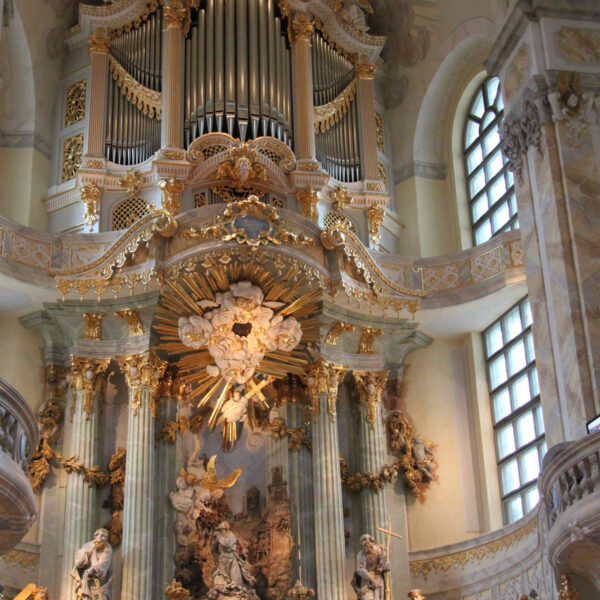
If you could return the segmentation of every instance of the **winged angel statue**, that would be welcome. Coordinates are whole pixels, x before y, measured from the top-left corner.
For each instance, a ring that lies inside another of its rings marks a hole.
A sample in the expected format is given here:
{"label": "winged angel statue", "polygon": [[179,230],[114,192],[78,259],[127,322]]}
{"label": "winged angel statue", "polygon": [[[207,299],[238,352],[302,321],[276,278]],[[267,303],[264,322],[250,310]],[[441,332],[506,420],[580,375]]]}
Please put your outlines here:
{"label": "winged angel statue", "polygon": [[177,490],[170,494],[171,504],[177,513],[175,526],[178,545],[185,546],[196,540],[197,534],[196,522],[199,516],[203,511],[211,513],[213,510],[210,503],[221,498],[225,490],[233,486],[241,474],[243,469],[236,469],[224,478],[218,479],[215,463],[217,456],[213,456],[205,462],[200,455],[199,437],[196,434],[194,451],[187,462],[186,468],[182,468],[176,480]]}

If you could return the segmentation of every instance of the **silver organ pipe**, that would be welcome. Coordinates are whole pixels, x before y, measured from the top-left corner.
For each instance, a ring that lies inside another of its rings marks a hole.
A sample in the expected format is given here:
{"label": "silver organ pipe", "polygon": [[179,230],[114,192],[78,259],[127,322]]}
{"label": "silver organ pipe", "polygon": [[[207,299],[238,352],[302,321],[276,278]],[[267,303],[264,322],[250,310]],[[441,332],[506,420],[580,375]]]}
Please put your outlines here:
{"label": "silver organ pipe", "polygon": [[[317,159],[322,163],[324,169],[336,180],[346,183],[360,180],[360,169],[358,133],[357,103],[354,96],[343,114],[337,112],[334,124],[325,123],[325,130],[320,130],[315,137]],[[352,82],[354,75],[353,65],[342,55],[329,45],[320,32],[314,31],[312,41],[313,102],[316,107],[322,107],[330,103],[341,94]]]}
{"label": "silver organ pipe", "polygon": [[186,37],[186,66],[184,136],[186,146],[198,136],[211,131],[224,131],[244,141],[263,135],[270,135],[292,145],[291,54],[286,33],[286,24],[282,22],[275,0],[200,0],[198,8],[192,9],[190,30]]}
{"label": "silver organ pipe", "polygon": [[[108,86],[107,118],[105,140],[105,157],[116,164],[133,165],[145,161],[157,151],[160,146],[160,121],[144,113],[136,104],[134,99],[128,101],[124,92],[111,75]],[[137,27],[132,28],[113,37],[110,52],[113,60],[141,85],[154,91],[161,91],[162,21],[162,10],[159,8]]]}

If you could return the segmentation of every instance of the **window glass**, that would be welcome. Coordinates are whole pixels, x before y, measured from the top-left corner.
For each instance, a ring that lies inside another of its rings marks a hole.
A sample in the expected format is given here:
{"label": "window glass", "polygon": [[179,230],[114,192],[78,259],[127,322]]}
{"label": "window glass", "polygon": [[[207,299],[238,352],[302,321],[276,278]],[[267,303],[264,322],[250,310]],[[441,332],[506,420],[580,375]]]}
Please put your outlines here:
{"label": "window glass", "polygon": [[464,143],[464,152],[468,192],[471,205],[471,220],[475,245],[483,243],[498,233],[518,228],[517,209],[514,193],[513,175],[508,171],[508,160],[501,154],[499,129],[503,118],[503,106],[498,78],[488,78],[475,94],[470,107],[465,128]]}
{"label": "window glass", "polygon": [[497,457],[504,516],[507,524],[519,519],[536,505],[539,499],[537,483],[543,456],[546,451],[542,410],[540,401],[533,341],[532,320],[529,302],[527,296],[511,308],[483,332],[487,369],[494,422]]}

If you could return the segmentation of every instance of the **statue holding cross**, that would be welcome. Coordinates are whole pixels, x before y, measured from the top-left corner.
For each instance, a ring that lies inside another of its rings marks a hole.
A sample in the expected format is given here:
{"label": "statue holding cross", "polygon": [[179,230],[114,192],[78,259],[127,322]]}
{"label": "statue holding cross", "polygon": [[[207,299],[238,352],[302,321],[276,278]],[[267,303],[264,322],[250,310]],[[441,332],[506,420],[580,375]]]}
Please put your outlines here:
{"label": "statue holding cross", "polygon": [[402,538],[391,530],[391,519],[388,518],[388,529],[379,527],[376,529],[388,535],[386,547],[376,544],[372,536],[368,534],[361,535],[361,549],[356,558],[356,567],[352,583],[353,588],[357,595],[357,600],[390,600],[391,596],[389,578],[390,564],[389,559],[390,555],[389,550],[391,537]]}

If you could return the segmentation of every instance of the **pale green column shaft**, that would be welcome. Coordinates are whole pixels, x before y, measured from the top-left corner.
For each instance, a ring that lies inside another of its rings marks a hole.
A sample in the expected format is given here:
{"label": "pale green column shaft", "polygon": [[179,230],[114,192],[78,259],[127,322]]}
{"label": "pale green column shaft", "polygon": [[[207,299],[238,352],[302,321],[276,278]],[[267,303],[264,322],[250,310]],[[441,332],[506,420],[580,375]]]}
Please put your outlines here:
{"label": "pale green column shaft", "polygon": [[345,551],[342,496],[339,457],[339,446],[337,424],[329,413],[328,399],[327,394],[321,393],[319,397],[319,412],[312,426],[312,439],[313,443],[312,456],[314,495],[314,512],[317,579],[317,596],[319,600],[346,600],[346,585],[344,573],[345,568]]}
{"label": "pale green column shaft", "polygon": [[[75,596],[74,581],[70,574],[73,567],[75,551],[91,540],[96,526],[96,502],[97,490],[96,486],[89,486],[80,473],[74,471],[68,474],[65,509],[63,560],[63,570],[61,590],[61,600],[72,600]],[[84,409],[86,402],[86,395],[96,393],[88,390],[77,390],[72,400],[75,404],[73,419],[70,449],[66,456],[76,456],[86,467],[90,467],[98,463],[97,437],[98,433],[98,400],[94,400],[92,412],[88,414]]]}
{"label": "pale green column shaft", "polygon": [[127,450],[127,462],[125,475],[124,494],[122,557],[123,564],[122,573],[121,596],[122,600],[149,600],[152,596],[154,531],[155,527],[155,497],[154,488],[157,483],[155,476],[154,421],[151,412],[152,388],[143,385],[140,390],[141,398],[139,407],[135,408],[132,397],[134,393],[130,390],[128,421]]}

